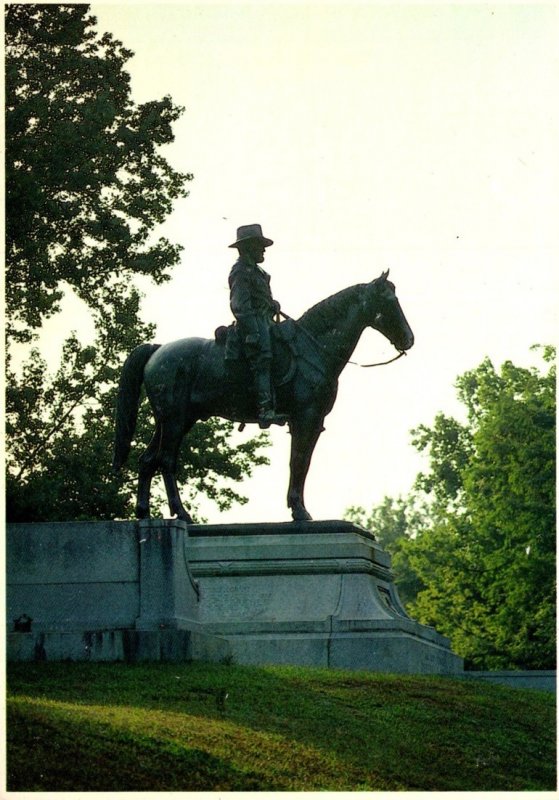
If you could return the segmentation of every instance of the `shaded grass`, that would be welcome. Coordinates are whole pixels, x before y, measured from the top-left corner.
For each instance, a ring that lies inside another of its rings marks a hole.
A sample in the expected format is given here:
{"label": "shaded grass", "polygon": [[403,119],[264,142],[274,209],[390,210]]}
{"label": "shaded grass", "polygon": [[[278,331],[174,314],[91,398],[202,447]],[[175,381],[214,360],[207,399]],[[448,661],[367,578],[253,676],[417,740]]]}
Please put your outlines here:
{"label": "shaded grass", "polygon": [[10,665],[8,672],[8,788],[12,791],[180,791],[314,791],[319,790],[514,791],[555,789],[555,712],[553,695],[443,678],[396,676],[290,667],[245,667],[208,664],[109,664],[45,663]]}

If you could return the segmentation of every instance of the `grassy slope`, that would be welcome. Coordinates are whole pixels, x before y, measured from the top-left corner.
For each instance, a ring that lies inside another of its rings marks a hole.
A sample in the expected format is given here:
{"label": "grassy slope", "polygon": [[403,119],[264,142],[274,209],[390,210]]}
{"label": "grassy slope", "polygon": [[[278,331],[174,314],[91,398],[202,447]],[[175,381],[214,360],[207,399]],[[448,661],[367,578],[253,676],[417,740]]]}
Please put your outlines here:
{"label": "grassy slope", "polygon": [[510,791],[555,789],[555,712],[553,695],[441,678],[393,676],[286,667],[257,668],[201,664],[107,664],[47,663],[10,665],[8,672],[8,789],[12,791],[304,791],[321,790]]}

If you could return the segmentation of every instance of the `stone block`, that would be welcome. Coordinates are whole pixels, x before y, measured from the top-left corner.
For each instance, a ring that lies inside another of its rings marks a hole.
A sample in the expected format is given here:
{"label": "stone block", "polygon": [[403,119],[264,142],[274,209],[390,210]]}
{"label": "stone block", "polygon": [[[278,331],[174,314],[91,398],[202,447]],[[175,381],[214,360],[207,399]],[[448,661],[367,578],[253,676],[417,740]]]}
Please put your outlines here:
{"label": "stone block", "polygon": [[25,614],[31,618],[33,631],[89,629],[132,626],[139,612],[139,553],[136,524],[125,522],[65,522],[61,523],[7,525],[6,567],[6,611],[8,631],[14,631],[14,621]]}
{"label": "stone block", "polygon": [[211,661],[224,661],[233,660],[231,647],[227,641],[218,637],[194,631],[172,629],[143,631],[132,629],[118,630],[62,631],[39,633],[8,633],[7,638],[7,660],[32,662],[70,660],[75,661],[109,662],[122,661],[133,663],[143,661],[165,661],[178,662],[194,660]]}
{"label": "stone block", "polygon": [[6,552],[6,573],[11,584],[58,584],[67,582],[69,574],[75,583],[86,583],[93,582],[114,583],[138,580],[138,558],[137,525],[133,522],[63,522],[32,524],[9,524],[8,529],[8,546]]}
{"label": "stone block", "polygon": [[185,523],[174,520],[153,520],[142,522],[89,522],[7,525],[7,577],[6,610],[8,658],[12,660],[76,660],[111,661],[208,659],[223,660],[232,657],[227,642],[201,630],[198,621],[198,592],[185,557],[185,545],[188,535]]}
{"label": "stone block", "polygon": [[228,526],[210,526],[207,535],[203,526],[189,526],[188,557],[192,572],[200,587],[200,621],[206,631],[228,639],[236,662],[250,664],[281,663],[405,673],[454,674],[462,671],[463,661],[450,651],[449,640],[408,617],[400,601],[390,568],[390,559],[370,533],[348,522],[318,521],[313,523],[233,526],[231,536]]}
{"label": "stone block", "polygon": [[8,630],[13,632],[16,620],[25,614],[32,618],[32,631],[114,628],[134,627],[139,611],[139,582],[128,582],[110,583],[100,582],[78,583],[72,581],[46,584],[18,584],[9,586],[7,597],[7,614]]}
{"label": "stone block", "polygon": [[136,623],[137,628],[147,630],[163,626],[181,629],[191,629],[193,621],[197,620],[199,612],[198,587],[193,578],[189,566],[187,552],[187,543],[188,537],[186,524],[178,520],[143,520],[138,523],[141,585],[140,590],[140,613]]}

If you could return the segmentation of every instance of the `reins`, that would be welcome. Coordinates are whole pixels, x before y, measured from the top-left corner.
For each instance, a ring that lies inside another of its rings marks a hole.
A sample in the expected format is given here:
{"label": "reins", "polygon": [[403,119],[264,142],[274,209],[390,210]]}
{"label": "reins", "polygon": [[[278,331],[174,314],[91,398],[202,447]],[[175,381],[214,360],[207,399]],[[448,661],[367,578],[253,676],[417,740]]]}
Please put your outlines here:
{"label": "reins", "polygon": [[[336,356],[328,352],[324,346],[307,330],[294,319],[280,310],[277,314],[277,317],[281,316],[288,320],[291,320],[296,326],[300,330],[321,350],[328,354],[329,357],[334,357],[341,361],[345,361],[342,357]],[[387,361],[368,364],[360,364],[357,362],[349,360],[346,363],[357,366],[361,368],[367,368],[385,365],[387,365],[408,354],[403,350],[398,352],[398,355]]]}
{"label": "reins", "polygon": [[406,351],[398,351],[398,355],[387,361],[368,364],[358,364],[357,362],[349,361],[348,363],[358,366],[362,368],[366,368],[379,366],[386,365],[392,363],[402,357],[407,355]]}

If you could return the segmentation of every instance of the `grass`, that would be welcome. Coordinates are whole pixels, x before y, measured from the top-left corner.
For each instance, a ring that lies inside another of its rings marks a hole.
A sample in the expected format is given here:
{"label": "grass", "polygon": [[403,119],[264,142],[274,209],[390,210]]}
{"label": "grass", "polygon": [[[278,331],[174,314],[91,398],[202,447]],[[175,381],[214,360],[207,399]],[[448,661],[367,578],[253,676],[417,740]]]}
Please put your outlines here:
{"label": "grass", "polygon": [[198,663],[180,664],[65,663],[13,664],[8,667],[7,775],[9,791],[400,791],[555,791],[555,698],[552,694],[442,678],[397,676],[290,667],[246,667]]}

